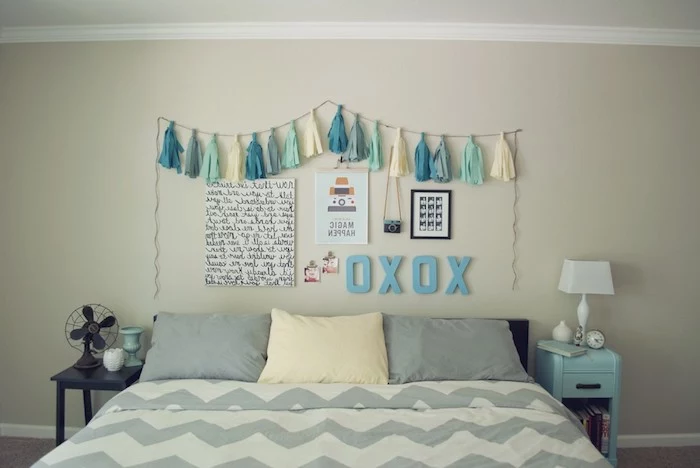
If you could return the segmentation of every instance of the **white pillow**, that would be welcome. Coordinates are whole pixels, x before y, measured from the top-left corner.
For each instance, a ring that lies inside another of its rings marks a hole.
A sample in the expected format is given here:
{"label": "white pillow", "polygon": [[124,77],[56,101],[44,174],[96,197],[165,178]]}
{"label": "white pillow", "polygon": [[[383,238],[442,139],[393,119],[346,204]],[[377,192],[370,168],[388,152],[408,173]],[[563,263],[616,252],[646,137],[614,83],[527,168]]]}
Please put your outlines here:
{"label": "white pillow", "polygon": [[313,317],[290,314],[283,310],[273,309],[271,314],[272,320],[267,351],[267,362],[259,378],[258,383],[333,383],[388,384],[388,362],[383,330],[383,318],[381,313],[373,313],[354,316],[320,317]]}

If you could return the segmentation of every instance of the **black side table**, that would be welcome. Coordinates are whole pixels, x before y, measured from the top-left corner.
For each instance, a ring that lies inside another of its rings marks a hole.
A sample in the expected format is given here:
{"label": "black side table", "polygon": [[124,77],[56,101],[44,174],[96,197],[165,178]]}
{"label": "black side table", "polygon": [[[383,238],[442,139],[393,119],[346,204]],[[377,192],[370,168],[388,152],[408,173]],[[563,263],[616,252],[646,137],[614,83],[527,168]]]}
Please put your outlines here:
{"label": "black side table", "polygon": [[140,377],[142,366],[130,367],[123,367],[120,371],[111,372],[102,365],[93,369],[81,370],[70,367],[50,378],[57,383],[56,433],[56,446],[60,445],[65,439],[65,389],[83,389],[84,416],[86,424],[92,419],[92,411],[91,390],[114,391],[122,391],[136,382]]}

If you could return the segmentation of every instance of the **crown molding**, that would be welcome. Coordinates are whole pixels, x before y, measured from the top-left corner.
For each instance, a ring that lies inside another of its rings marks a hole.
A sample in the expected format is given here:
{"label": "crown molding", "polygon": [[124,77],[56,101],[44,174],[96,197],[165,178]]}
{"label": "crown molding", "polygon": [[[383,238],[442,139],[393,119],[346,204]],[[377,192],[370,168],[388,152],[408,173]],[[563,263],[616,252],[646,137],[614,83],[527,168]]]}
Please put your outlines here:
{"label": "crown molding", "polygon": [[196,40],[331,39],[398,40],[455,40],[525,42],[605,44],[700,47],[700,30],[602,27],[586,26],[565,26],[521,24],[465,23],[351,22],[242,22],[236,23],[125,24],[121,25],[54,26],[38,27],[8,27],[0,29],[0,43],[76,42],[154,40]]}

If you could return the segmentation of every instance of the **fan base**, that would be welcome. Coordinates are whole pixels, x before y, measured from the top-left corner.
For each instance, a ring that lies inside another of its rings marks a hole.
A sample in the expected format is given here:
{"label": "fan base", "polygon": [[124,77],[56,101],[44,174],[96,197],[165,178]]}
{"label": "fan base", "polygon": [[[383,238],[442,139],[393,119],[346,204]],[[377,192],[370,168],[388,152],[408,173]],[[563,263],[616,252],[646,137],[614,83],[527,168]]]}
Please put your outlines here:
{"label": "fan base", "polygon": [[87,353],[82,355],[80,359],[73,365],[74,368],[79,369],[90,369],[95,368],[100,366],[100,362],[90,353]]}

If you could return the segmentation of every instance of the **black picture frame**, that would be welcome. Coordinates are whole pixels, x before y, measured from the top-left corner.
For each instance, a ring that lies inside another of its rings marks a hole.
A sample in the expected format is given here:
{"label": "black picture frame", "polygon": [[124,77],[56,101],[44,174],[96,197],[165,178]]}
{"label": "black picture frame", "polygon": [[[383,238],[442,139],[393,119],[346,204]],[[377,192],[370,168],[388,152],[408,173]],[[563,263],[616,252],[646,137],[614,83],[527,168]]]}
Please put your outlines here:
{"label": "black picture frame", "polygon": [[428,239],[451,240],[452,190],[429,190],[415,189],[411,191],[411,204],[410,239]]}

